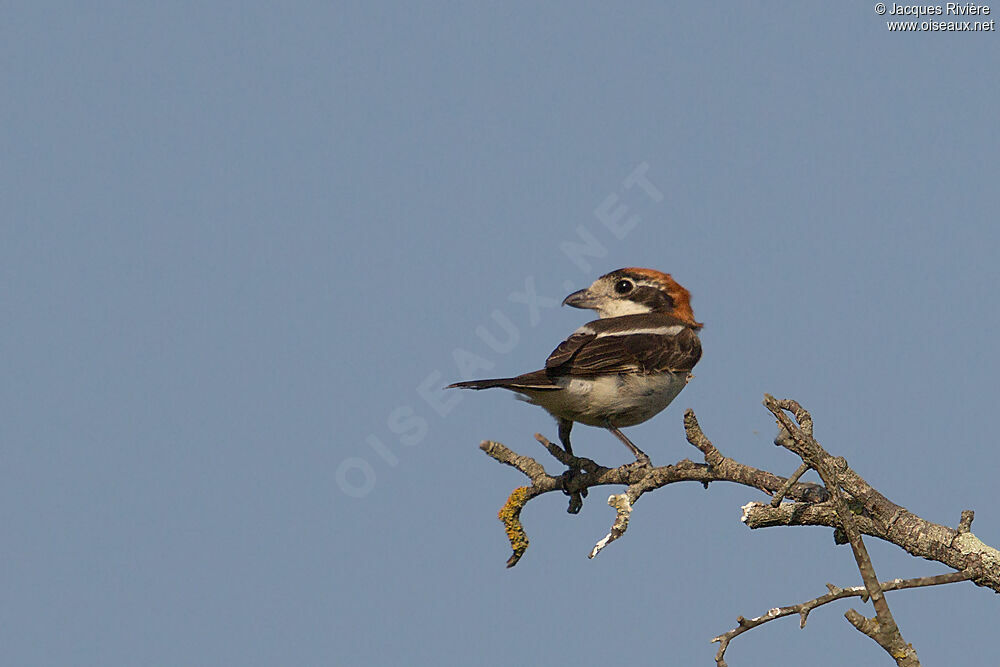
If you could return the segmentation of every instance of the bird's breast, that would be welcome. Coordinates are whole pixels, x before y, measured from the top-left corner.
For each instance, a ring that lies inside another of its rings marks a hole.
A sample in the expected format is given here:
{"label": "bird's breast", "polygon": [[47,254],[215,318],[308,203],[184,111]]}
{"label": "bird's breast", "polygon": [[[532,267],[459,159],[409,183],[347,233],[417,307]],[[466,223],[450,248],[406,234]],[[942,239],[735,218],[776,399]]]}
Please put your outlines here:
{"label": "bird's breast", "polygon": [[668,406],[687,383],[687,373],[658,373],[653,374],[623,374],[591,378],[567,377],[560,380],[563,389],[544,392],[525,392],[530,402],[540,405],[558,418],[563,418],[593,426],[604,426],[607,419],[616,426],[625,427],[645,422]]}

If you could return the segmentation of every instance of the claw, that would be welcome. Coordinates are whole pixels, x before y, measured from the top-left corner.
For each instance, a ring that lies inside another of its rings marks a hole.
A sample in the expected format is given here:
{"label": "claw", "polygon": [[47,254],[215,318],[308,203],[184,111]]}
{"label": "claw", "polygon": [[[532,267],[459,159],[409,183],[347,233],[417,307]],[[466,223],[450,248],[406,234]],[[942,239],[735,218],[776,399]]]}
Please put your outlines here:
{"label": "claw", "polygon": [[581,488],[570,492],[567,488],[572,485],[574,481],[585,473],[580,470],[570,468],[563,473],[560,477],[562,491],[565,495],[570,497],[569,505],[567,511],[571,514],[578,514],[582,508],[583,502],[583,498],[587,497],[589,491],[585,488]]}
{"label": "claw", "polygon": [[[570,468],[560,475],[560,480],[562,491],[565,495],[572,495],[568,488],[577,478],[585,474],[582,470]],[[588,496],[588,491],[585,487],[577,491],[584,497]]]}
{"label": "claw", "polygon": [[653,467],[651,461],[648,456],[643,453],[641,456],[637,456],[637,460],[634,462],[625,466],[623,466],[629,470],[650,469]]}

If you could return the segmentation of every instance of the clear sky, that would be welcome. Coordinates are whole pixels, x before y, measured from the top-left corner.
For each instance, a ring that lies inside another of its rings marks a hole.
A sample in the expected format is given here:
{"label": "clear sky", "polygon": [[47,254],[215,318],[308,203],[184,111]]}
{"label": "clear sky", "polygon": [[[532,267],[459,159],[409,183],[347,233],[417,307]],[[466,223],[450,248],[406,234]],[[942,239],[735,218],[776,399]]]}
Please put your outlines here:
{"label": "clear sky", "polygon": [[[737,486],[670,486],[640,500],[627,536],[592,561],[584,557],[614,518],[603,489],[591,494],[580,516],[567,515],[563,496],[538,498],[523,513],[532,546],[514,570],[496,510],[523,478],[476,449],[486,437],[539,456],[534,431],[556,436],[552,419],[504,392],[444,393],[439,387],[463,378],[455,357],[482,377],[530,371],[590,313],[550,305],[615,267],[646,266],[669,272],[692,291],[705,352],[694,380],[664,414],[627,432],[660,465],[698,454],[683,439],[681,414],[691,406],[720,450],[742,461],[788,475],[799,462],[771,444],[774,422],[759,402],[765,392],[796,398],[812,411],[819,440],[893,500],[930,520],[956,526],[962,509],[977,510],[973,533],[999,546],[997,389],[1000,42],[996,32],[891,34],[871,2],[610,3],[63,3],[5,2],[0,23],[0,142],[0,531],[0,647],[9,665],[614,664],[713,664],[710,638],[748,616],[860,581],[850,553],[821,528],[746,530],[739,507],[763,495]],[[993,593],[966,584],[889,595],[901,627],[926,664],[994,665],[1000,607]],[[804,632],[789,618],[736,639],[728,655],[732,666],[773,664],[776,654],[816,666],[886,664],[885,654],[846,623],[843,602],[814,612]],[[870,539],[876,569],[883,579],[940,573],[944,568]],[[610,466],[629,460],[626,450],[603,430],[577,427],[576,449]]]}

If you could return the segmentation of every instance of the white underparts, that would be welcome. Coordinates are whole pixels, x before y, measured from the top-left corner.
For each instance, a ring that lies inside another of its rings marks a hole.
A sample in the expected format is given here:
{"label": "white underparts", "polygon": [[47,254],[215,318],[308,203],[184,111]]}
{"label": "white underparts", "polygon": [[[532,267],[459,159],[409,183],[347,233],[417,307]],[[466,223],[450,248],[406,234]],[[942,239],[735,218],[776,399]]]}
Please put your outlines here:
{"label": "white underparts", "polygon": [[557,390],[535,391],[528,389],[518,389],[529,401],[544,408],[554,416],[593,426],[605,426],[608,419],[617,427],[627,427],[644,422],[657,414],[669,405],[686,384],[687,373],[666,373],[644,374],[634,373],[592,378],[564,377],[557,381],[562,388]]}

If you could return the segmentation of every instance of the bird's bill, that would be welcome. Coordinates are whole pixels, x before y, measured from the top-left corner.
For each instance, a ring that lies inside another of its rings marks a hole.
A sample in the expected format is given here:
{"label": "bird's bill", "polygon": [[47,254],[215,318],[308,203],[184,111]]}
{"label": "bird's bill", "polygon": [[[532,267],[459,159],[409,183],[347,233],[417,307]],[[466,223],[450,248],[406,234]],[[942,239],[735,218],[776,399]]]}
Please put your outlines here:
{"label": "bird's bill", "polygon": [[589,289],[581,289],[569,295],[563,300],[562,305],[568,305],[576,308],[587,309],[592,309],[597,306],[598,300],[589,291]]}

